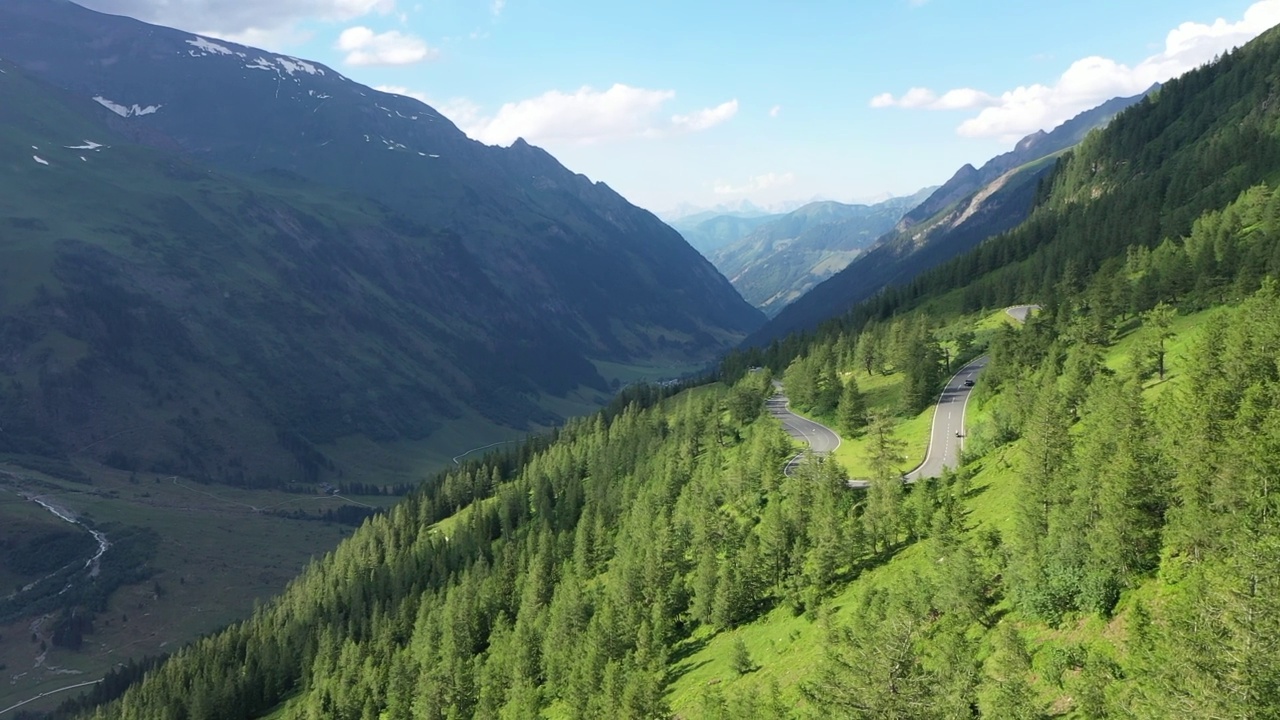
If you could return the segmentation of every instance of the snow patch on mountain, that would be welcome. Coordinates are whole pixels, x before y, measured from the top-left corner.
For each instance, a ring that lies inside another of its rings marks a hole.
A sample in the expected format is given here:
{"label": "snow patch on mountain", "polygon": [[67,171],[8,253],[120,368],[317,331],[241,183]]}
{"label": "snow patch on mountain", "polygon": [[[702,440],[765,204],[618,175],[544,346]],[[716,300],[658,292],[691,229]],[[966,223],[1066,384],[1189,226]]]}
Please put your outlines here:
{"label": "snow patch on mountain", "polygon": [[262,70],[275,72],[282,80],[286,74],[292,77],[295,82],[300,82],[298,78],[293,76],[303,73],[315,76],[325,76],[326,72],[321,68],[309,62],[291,57],[278,57],[271,59],[259,55],[252,62],[245,65],[246,69]]}
{"label": "snow patch on mountain", "polygon": [[276,60],[289,75],[293,75],[297,72],[304,72],[311,75],[325,75],[324,71],[311,63],[292,57],[285,58],[281,57]]}
{"label": "snow patch on mountain", "polygon": [[226,47],[208,40],[202,37],[197,36],[193,39],[184,41],[196,49],[188,51],[194,57],[199,57],[216,54],[229,56],[237,54],[230,49]]}
{"label": "snow patch on mountain", "polygon": [[141,116],[153,114],[163,107],[162,105],[149,105],[144,107],[136,104],[130,106],[126,106],[112,101],[102,96],[96,96],[92,99],[97,102],[109,110],[124,118]]}

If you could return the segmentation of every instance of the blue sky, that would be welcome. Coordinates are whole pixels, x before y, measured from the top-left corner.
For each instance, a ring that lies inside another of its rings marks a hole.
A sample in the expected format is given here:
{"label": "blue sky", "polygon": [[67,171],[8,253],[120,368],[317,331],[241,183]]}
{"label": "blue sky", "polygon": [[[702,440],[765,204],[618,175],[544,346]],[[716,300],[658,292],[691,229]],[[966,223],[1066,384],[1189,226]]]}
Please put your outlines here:
{"label": "blue sky", "polygon": [[662,0],[634,3],[591,3],[550,0],[84,0],[93,7],[324,62],[357,81],[425,99],[481,142],[506,145],[519,136],[548,149],[570,168],[607,183],[639,205],[661,212],[685,205],[708,206],[749,201],[764,205],[821,197],[843,201],[906,193],[943,182],[965,162],[979,165],[1033,130],[1051,128],[1077,112],[1176,75],[1280,22],[1280,0],[1166,0],[1120,1],[870,0],[720,3]]}

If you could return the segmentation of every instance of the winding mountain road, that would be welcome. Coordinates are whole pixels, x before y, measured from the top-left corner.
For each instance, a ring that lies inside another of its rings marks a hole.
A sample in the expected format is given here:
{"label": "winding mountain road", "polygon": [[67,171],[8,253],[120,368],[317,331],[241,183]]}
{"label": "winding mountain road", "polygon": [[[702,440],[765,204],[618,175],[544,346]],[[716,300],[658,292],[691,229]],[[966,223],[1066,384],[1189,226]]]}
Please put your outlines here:
{"label": "winding mountain road", "polygon": [[[921,478],[940,476],[945,468],[958,466],[965,435],[965,418],[967,405],[973,386],[989,359],[984,355],[968,363],[949,379],[937,401],[925,460],[917,467],[904,475],[904,482],[912,483]],[[793,438],[807,442],[815,454],[828,454],[840,446],[841,439],[835,432],[825,426],[791,412],[780,382],[774,381],[778,392],[767,401],[766,406],[770,413],[781,421],[788,434]],[[1018,305],[1006,308],[1005,313],[1020,323],[1024,323],[1033,311],[1040,309],[1039,305]],[[801,452],[789,460],[783,472],[790,477],[806,454]],[[851,479],[847,484],[852,488],[868,488],[870,482]]]}
{"label": "winding mountain road", "polygon": [[[781,382],[773,381],[777,392],[765,402],[767,410],[782,423],[785,430],[792,438],[808,443],[812,452],[825,455],[837,449],[841,443],[841,439],[834,431],[821,424],[795,414],[789,409],[789,400],[783,392]],[[790,476],[794,474],[795,470],[803,460],[805,453],[799,453],[790,459],[784,467],[784,474]]]}
{"label": "winding mountain road", "polygon": [[1005,312],[1011,317],[1021,323],[1025,323],[1032,311],[1040,310],[1042,306],[1036,305],[1019,305],[1007,308]]}
{"label": "winding mountain road", "polygon": [[940,395],[935,408],[930,439],[925,460],[916,468],[903,476],[906,482],[911,483],[922,478],[940,476],[945,468],[958,466],[960,450],[963,446],[967,403],[977,377],[990,358],[984,355],[967,364],[949,380]]}

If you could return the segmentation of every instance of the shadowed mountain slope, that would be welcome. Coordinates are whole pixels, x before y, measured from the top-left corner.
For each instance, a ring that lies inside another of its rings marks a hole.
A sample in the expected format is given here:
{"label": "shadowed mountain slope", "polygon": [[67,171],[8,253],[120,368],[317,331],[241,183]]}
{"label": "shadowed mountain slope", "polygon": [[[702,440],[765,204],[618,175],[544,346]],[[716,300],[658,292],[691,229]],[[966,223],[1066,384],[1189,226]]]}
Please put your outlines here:
{"label": "shadowed mountain slope", "polygon": [[13,170],[4,179],[0,348],[0,425],[31,433],[26,452],[72,454],[241,482],[248,478],[315,477],[335,465],[321,447],[349,437],[383,442],[426,439],[447,420],[465,416],[516,429],[560,421],[541,400],[586,387],[599,399],[608,390],[591,359],[626,364],[688,364],[709,361],[763,320],[717,271],[673,230],[606,187],[567,170],[545,152],[522,141],[501,149],[471,141],[448,120],[417,100],[376,92],[318,64],[94,12],[62,0],[15,0],[0,4],[4,153]]}

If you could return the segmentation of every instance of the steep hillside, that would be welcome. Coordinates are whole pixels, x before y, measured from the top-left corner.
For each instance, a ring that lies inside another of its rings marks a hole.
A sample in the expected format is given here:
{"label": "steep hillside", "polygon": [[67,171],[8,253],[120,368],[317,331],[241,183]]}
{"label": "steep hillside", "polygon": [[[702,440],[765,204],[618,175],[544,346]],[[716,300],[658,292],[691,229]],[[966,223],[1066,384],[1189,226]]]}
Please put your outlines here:
{"label": "steep hillside", "polygon": [[931,188],[908,197],[896,198],[870,206],[826,202],[812,203],[790,213],[761,224],[742,238],[711,253],[710,259],[729,279],[748,302],[773,315],[827,277],[839,272],[897,222],[904,213],[930,194]]}
{"label": "steep hillside", "polygon": [[79,453],[123,467],[161,469],[234,482],[275,482],[359,469],[336,464],[326,445],[422,441],[452,418],[473,417],[492,426],[523,428],[560,421],[542,399],[587,388],[598,401],[609,388],[591,360],[625,364],[707,363],[762,319],[677,233],[604,186],[570,172],[541,150],[520,141],[507,150],[476,144],[424,104],[364,88],[319,65],[92,12],[62,0],[0,3],[4,60],[3,151],[13,170],[4,176],[0,347],[0,419],[6,451],[59,455]]}
{"label": "steep hillside", "polygon": [[[1259,182],[1280,172],[1280,35],[1279,30],[1169,85],[1063,159],[1029,223],[926,275],[936,284],[892,291],[821,331],[726,361],[721,384],[700,388],[662,405],[655,398],[573,426],[521,455],[460,468],[365,527],[254,617],[181,652],[96,717],[275,717],[572,716],[1013,718],[1018,717],[1270,717],[1280,705],[1278,502],[1273,483],[1280,454],[1280,289],[1280,192]],[[864,497],[848,490],[835,463],[809,462],[793,477],[779,471],[788,449],[779,426],[760,413],[771,370],[818,375],[817,389],[846,391],[885,354],[945,376],[942,325],[972,342],[979,317],[959,318],[965,306],[994,308],[1016,293],[1045,307],[1023,330],[1001,318],[978,389],[963,472],[904,489],[895,465],[901,447],[882,417],[868,429],[875,479]],[[1197,322],[1202,336],[1187,343],[1177,318],[1208,306],[1226,306]]]}
{"label": "steep hillside", "polygon": [[[539,392],[563,394],[584,382],[604,385],[568,333],[544,327],[533,310],[515,313],[453,235],[407,222],[372,203],[296,181],[267,182],[224,176],[134,145],[69,109],[56,95],[9,65],[0,80],[7,102],[0,112],[2,142],[4,243],[0,248],[0,347],[4,347],[0,448],[2,452],[59,455],[92,445],[93,455],[125,469],[155,468],[241,483],[314,476],[328,464],[314,448],[351,434],[382,440],[421,438],[468,406],[498,422],[552,421],[536,402]],[[542,361],[516,362],[525,353]]]}
{"label": "steep hillside", "polygon": [[[1162,330],[1156,314],[1113,349],[1091,343],[1070,344],[1061,379],[1051,353],[1075,323],[1068,310],[1024,330],[998,330],[990,368],[981,381],[966,471],[898,494],[873,491],[864,498],[840,486],[839,467],[807,464],[805,473],[785,478],[777,469],[789,454],[776,424],[753,416],[768,375],[756,375],[729,391],[710,386],[653,409],[632,408],[613,419],[578,423],[516,471],[504,461],[456,472],[363,530],[252,619],[181,653],[101,717],[147,718],[163,711],[198,716],[212,706],[222,717],[393,718],[450,713],[689,718],[840,716],[860,706],[873,716],[1007,718],[1017,713],[1164,718],[1185,701],[1197,707],[1266,707],[1275,699],[1263,686],[1239,696],[1203,679],[1216,672],[1276,672],[1275,655],[1259,642],[1279,619],[1269,594],[1277,586],[1272,501],[1251,502],[1275,460],[1244,446],[1280,441],[1278,382],[1269,348],[1280,334],[1274,285],[1235,311],[1214,317],[1219,329],[1191,358],[1180,357],[1174,385],[1153,382],[1156,365],[1148,361],[1185,323]],[[1176,468],[1186,483],[1201,469],[1180,449],[1198,387],[1210,387],[1227,419],[1192,421],[1211,425],[1222,446],[1206,457],[1233,470],[1218,488],[1229,506],[1168,513],[1169,549],[1202,542],[1203,560],[1176,555],[1157,579],[1153,527],[1162,527],[1168,502],[1186,508],[1191,495],[1167,473]],[[1212,667],[1169,662],[1188,641]],[[1032,476],[1047,451],[1077,461],[1053,465],[1049,475]],[[1239,427],[1236,413],[1260,413],[1264,435]],[[1248,612],[1258,625],[1224,622],[1218,612]],[[1220,348],[1233,359],[1230,375],[1215,379]],[[1187,534],[1194,516],[1223,534]],[[1157,414],[1150,401],[1171,397],[1170,412]],[[1232,592],[1251,578],[1262,580],[1257,592]],[[826,358],[840,358],[837,346],[811,348]],[[1211,637],[1191,635],[1198,623],[1211,624]],[[1093,512],[1097,530],[1082,530],[1081,518]],[[861,371],[837,359],[841,377]]]}
{"label": "steep hillside", "polygon": [[936,216],[994,182],[1009,172],[1046,157],[1054,155],[1079,143],[1093,130],[1106,125],[1119,113],[1160,88],[1157,84],[1141,95],[1124,98],[1115,98],[1095,108],[1084,112],[1065,122],[1050,132],[1041,131],[1027,136],[1020,140],[1012,151],[1000,155],[985,163],[980,170],[966,164],[946,183],[904,216],[895,229],[904,232],[916,226],[927,223]]}
{"label": "steep hillside", "polygon": [[89,11],[64,0],[15,0],[0,7],[0,33],[5,57],[34,75],[81,98],[97,100],[102,121],[137,142],[222,168],[244,172],[286,171],[329,187],[371,197],[412,221],[455,234],[481,268],[512,302],[538,308],[605,357],[623,360],[683,351],[704,357],[714,353],[728,337],[752,327],[759,319],[676,233],[605,186],[568,171],[545,152],[520,141],[505,150],[471,141],[445,118],[416,100],[374,91],[318,64]]}
{"label": "steep hillside", "polygon": [[899,221],[892,231],[877,240],[874,248],[785,310],[749,338],[748,344],[761,344],[800,330],[812,329],[825,318],[870,297],[886,287],[906,281],[925,270],[967,252],[981,242],[1020,224],[1030,214],[1038,182],[1051,170],[1059,153],[1079,143],[1090,131],[1107,125],[1118,113],[1140,101],[1145,95],[1128,98],[1117,98],[1073,118],[1047,134],[1042,131],[1022,139],[1013,151],[995,157],[978,170],[968,164]]}
{"label": "steep hillside", "polygon": [[[1274,183],[1280,172],[1279,96],[1280,40],[1274,30],[1217,62],[1179,77],[1117,118],[1104,132],[1094,134],[1062,157],[1043,183],[1035,210],[1023,225],[845,312],[838,304],[830,307],[828,326],[858,328],[871,319],[886,317],[957,291],[953,298],[967,309],[1014,304],[1033,297],[1047,303],[1063,293],[1074,292],[1094,271],[1125,265],[1130,251],[1159,259],[1159,270],[1149,281],[1171,282],[1173,299],[1192,289],[1218,291],[1230,281],[1224,270],[1244,260],[1232,251],[1201,245],[1190,263],[1173,251],[1169,239],[1189,235],[1197,218],[1222,208],[1259,183]],[[1250,278],[1280,269],[1280,258],[1269,257],[1270,245],[1251,248],[1247,260],[1255,266]],[[1096,301],[1123,308],[1131,299],[1099,288]],[[1141,286],[1139,298],[1150,298],[1152,287]]]}

